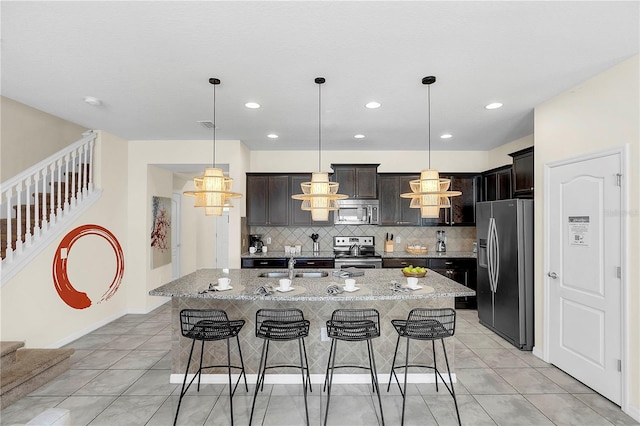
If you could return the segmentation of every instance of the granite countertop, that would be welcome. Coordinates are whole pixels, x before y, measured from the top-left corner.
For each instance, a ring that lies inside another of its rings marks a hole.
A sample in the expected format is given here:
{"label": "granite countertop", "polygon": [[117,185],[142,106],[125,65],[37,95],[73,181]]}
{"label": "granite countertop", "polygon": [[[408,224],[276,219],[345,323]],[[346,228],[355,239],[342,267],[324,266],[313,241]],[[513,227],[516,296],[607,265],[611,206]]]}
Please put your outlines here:
{"label": "granite countertop", "polygon": [[[391,283],[395,281],[403,285],[406,284],[406,279],[398,269],[371,269],[363,270],[364,276],[354,277],[360,290],[350,293],[345,292],[338,295],[328,295],[325,288],[332,284],[343,285],[344,279],[332,275],[334,269],[317,269],[327,272],[329,276],[322,278],[294,278],[292,286],[295,290],[288,293],[277,293],[269,296],[255,295],[255,289],[268,283],[277,288],[278,278],[261,278],[257,276],[267,270],[261,269],[232,269],[227,273],[219,269],[202,269],[157,288],[148,293],[153,296],[240,300],[284,300],[293,301],[366,300],[386,300],[423,299],[439,297],[473,296],[476,292],[452,280],[429,270],[424,278],[420,278],[418,283],[424,289],[407,292],[395,292],[391,290]],[[210,283],[216,284],[218,278],[229,276],[233,290],[199,293],[203,290],[207,289]],[[296,272],[313,272],[305,269]]]}
{"label": "granite countertop", "polygon": [[[476,258],[476,253],[469,251],[450,251],[443,253],[438,253],[434,251],[430,251],[425,254],[413,254],[402,250],[389,253],[380,251],[382,258]],[[260,258],[264,259],[279,258],[288,258],[292,256],[284,253],[284,251],[269,251],[266,253],[259,253],[251,254],[247,252],[241,255],[242,258]],[[303,252],[300,254],[293,256],[297,258],[321,258],[332,259],[335,257],[333,251],[322,251],[317,254],[314,254],[310,252]]]}

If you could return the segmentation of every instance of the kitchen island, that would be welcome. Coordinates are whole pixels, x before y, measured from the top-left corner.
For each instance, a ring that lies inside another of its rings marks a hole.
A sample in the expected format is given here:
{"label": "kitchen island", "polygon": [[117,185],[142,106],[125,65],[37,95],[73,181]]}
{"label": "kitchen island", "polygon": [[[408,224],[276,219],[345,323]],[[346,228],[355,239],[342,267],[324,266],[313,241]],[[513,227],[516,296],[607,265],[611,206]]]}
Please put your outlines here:
{"label": "kitchen island", "polygon": [[[390,368],[397,335],[390,323],[391,319],[405,319],[412,308],[420,307],[441,308],[454,306],[454,298],[458,296],[472,296],[476,292],[432,271],[428,271],[425,277],[419,279],[420,290],[396,292],[392,290],[392,282],[403,284],[407,281],[399,269],[374,269],[362,270],[365,275],[354,277],[359,291],[334,295],[327,294],[327,287],[333,284],[342,285],[344,279],[333,275],[334,269],[300,270],[295,272],[324,272],[328,276],[319,278],[294,277],[291,291],[282,293],[277,291],[267,296],[255,294],[258,288],[267,284],[278,287],[278,279],[258,276],[264,273],[265,269],[238,269],[227,271],[215,269],[202,269],[152,290],[149,295],[172,297],[172,383],[181,383],[187,361],[191,340],[182,337],[180,333],[179,311],[188,308],[225,310],[231,319],[243,319],[247,322],[239,335],[247,374],[255,374],[259,363],[262,340],[255,337],[255,312],[261,308],[297,308],[302,310],[306,319],[310,320],[310,333],[306,341],[310,371],[314,382],[323,383],[330,342],[322,339],[325,324],[335,309],[354,308],[374,308],[380,312],[381,336],[373,341],[379,373],[388,374]],[[359,363],[366,358],[366,345],[349,345],[349,350],[340,350],[336,363]],[[226,349],[219,343],[205,345],[205,356],[214,364],[226,363]],[[336,377],[336,382],[369,382],[369,375],[347,369],[341,369],[341,378]],[[289,353],[297,356],[296,342],[289,342],[290,347],[286,344],[278,345],[269,359],[287,359]],[[268,381],[276,380],[280,383],[299,380],[299,373],[274,369]],[[428,363],[431,356],[431,344],[412,345],[411,357],[417,357]],[[205,291],[221,277],[229,277],[233,288],[225,291]],[[226,371],[213,369],[210,375],[203,375],[203,381],[213,383],[226,381]],[[455,360],[453,339],[446,339],[449,362],[454,370]],[[433,380],[433,373],[410,375],[413,380],[429,382]],[[232,342],[232,353],[237,355],[237,351]]]}

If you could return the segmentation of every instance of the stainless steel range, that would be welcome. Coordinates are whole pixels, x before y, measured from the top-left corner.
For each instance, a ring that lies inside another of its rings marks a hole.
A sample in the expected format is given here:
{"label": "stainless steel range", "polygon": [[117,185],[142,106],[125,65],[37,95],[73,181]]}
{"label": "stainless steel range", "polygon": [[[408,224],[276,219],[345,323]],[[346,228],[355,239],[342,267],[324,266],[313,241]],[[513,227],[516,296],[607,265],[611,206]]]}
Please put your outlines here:
{"label": "stainless steel range", "polygon": [[335,268],[340,269],[353,267],[367,269],[382,268],[382,256],[375,251],[375,237],[371,236],[333,236],[333,247],[335,259]]}

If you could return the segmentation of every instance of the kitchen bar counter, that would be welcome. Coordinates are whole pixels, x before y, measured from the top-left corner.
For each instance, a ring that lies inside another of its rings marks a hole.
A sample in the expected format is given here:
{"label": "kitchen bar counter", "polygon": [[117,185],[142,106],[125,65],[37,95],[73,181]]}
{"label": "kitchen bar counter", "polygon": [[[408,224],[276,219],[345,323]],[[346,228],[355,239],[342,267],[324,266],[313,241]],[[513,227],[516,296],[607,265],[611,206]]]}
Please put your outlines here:
{"label": "kitchen bar counter", "polygon": [[[385,375],[389,373],[391,359],[397,336],[391,324],[391,319],[405,319],[411,309],[419,307],[440,308],[453,308],[456,296],[475,295],[474,291],[428,269],[426,277],[418,279],[424,289],[408,292],[393,292],[390,287],[393,280],[403,284],[407,281],[398,269],[364,269],[364,276],[354,277],[359,291],[334,295],[327,294],[326,289],[331,283],[342,284],[344,279],[332,276],[333,269],[325,269],[329,276],[322,278],[294,278],[291,292],[263,296],[254,294],[257,287],[266,284],[277,286],[278,280],[273,278],[258,278],[264,269],[234,269],[226,273],[221,270],[205,269],[190,274],[150,291],[149,295],[172,297],[172,383],[181,383],[188,358],[191,341],[181,336],[179,314],[182,309],[222,309],[226,311],[230,319],[244,319],[246,323],[239,336],[249,381],[254,383],[260,357],[262,341],[255,337],[255,315],[258,310],[264,308],[282,309],[293,308],[301,309],[310,323],[310,332],[306,344],[312,381],[322,384],[331,342],[323,337],[325,324],[335,309],[354,309],[373,308],[380,312],[381,336],[373,341],[380,375]],[[208,365],[226,364],[226,351],[223,343],[205,344],[205,356]],[[366,344],[342,353],[340,362],[356,365],[366,358]],[[299,375],[287,370],[274,369],[267,377],[267,383],[277,380],[281,383],[299,383]],[[341,380],[345,383],[368,383],[370,376],[356,369],[341,369]],[[208,375],[203,374],[202,383],[227,383],[226,369],[212,369]],[[232,290],[201,293],[212,283],[217,283],[217,277],[230,276]],[[279,361],[291,354],[297,356],[298,350],[296,342],[284,342],[279,346]],[[454,339],[445,339],[452,372],[455,367]],[[417,382],[433,382],[433,373],[411,375],[413,380]],[[430,344],[422,352],[416,348],[423,362],[427,362],[430,357]],[[192,366],[198,365],[199,353],[195,351]],[[238,354],[233,341],[232,343],[232,358]],[[438,363],[444,364],[442,353],[438,351]],[[311,270],[298,270],[305,273]]]}

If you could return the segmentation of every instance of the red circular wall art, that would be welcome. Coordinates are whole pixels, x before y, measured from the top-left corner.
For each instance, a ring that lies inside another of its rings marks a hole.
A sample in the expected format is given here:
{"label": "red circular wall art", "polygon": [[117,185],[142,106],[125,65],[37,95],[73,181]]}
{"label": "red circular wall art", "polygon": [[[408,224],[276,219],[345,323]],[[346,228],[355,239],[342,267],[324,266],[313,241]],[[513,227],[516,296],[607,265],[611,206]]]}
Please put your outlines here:
{"label": "red circular wall art", "polygon": [[116,272],[113,280],[98,302],[106,301],[114,295],[121,283],[124,272],[124,257],[122,249],[116,237],[109,231],[105,228],[98,225],[90,224],[78,227],[69,232],[62,240],[57,248],[53,263],[53,279],[56,290],[63,301],[72,308],[79,309],[84,309],[91,306],[92,302],[86,293],[76,290],[70,282],[67,273],[67,260],[73,245],[79,238],[89,235],[97,235],[104,238],[110,244],[114,251],[116,258]]}

